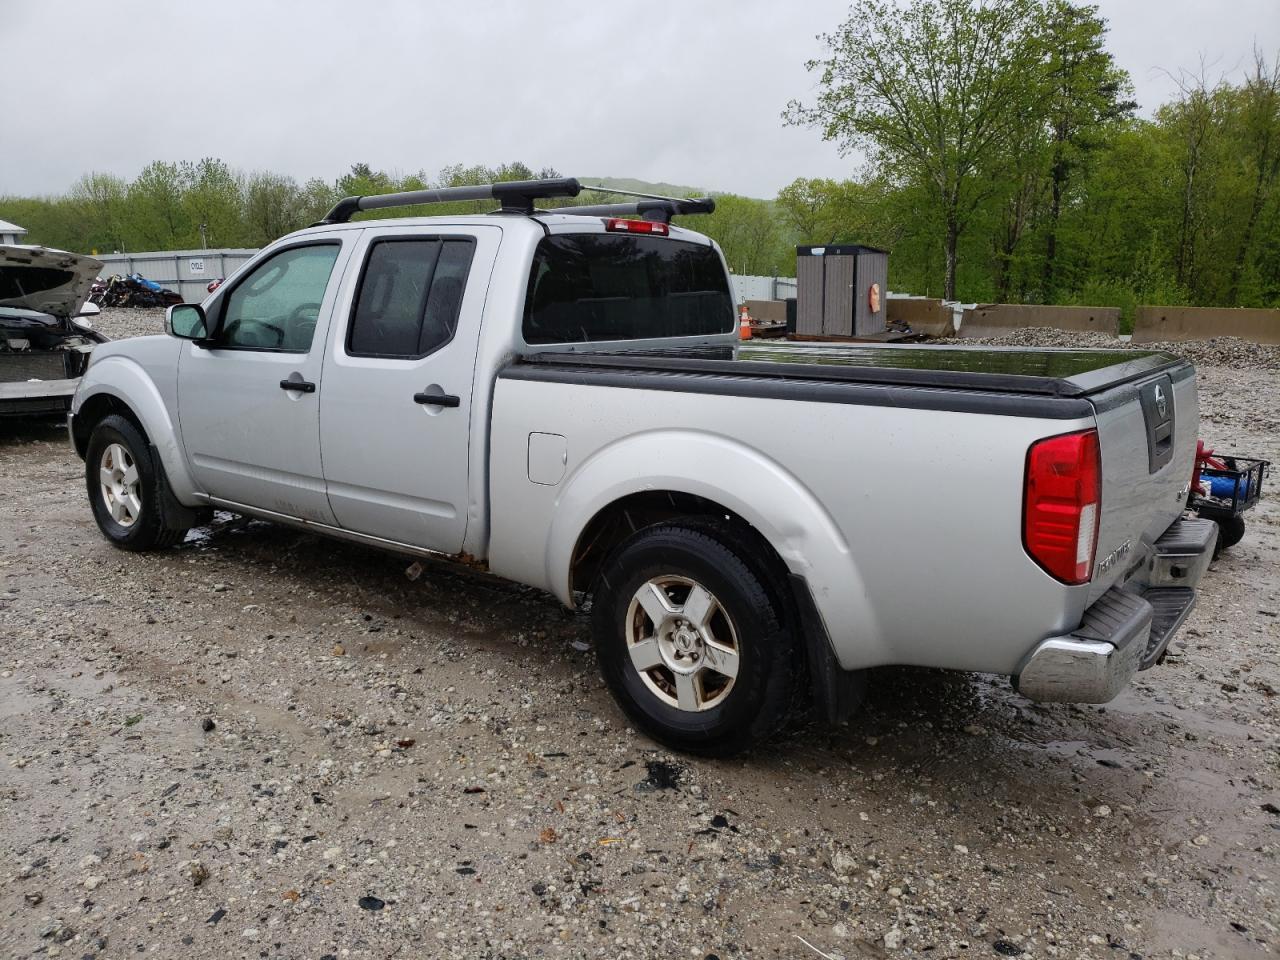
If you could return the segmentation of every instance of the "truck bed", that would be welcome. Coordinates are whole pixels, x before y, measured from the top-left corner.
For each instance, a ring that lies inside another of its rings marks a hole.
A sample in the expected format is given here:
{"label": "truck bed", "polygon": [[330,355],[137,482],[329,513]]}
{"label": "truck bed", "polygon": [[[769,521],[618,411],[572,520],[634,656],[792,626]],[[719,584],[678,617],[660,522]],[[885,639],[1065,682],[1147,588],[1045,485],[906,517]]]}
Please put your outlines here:
{"label": "truck bed", "polygon": [[650,389],[745,395],[1068,419],[1094,413],[1090,398],[1127,383],[1187,364],[1164,353],[1123,350],[1029,349],[1000,347],[858,344],[849,346],[747,345],[679,352],[667,350],[540,352],[523,356],[501,374],[513,379],[579,382]]}

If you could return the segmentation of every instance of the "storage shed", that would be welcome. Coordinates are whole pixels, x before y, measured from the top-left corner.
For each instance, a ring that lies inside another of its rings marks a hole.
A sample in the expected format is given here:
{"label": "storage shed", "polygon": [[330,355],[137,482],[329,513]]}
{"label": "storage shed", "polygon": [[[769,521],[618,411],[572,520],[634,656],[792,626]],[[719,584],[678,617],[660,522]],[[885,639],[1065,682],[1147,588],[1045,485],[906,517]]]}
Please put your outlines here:
{"label": "storage shed", "polygon": [[839,243],[820,246],[797,246],[797,334],[816,336],[868,336],[886,331],[887,269],[888,251],[856,244]]}
{"label": "storage shed", "polygon": [[4,220],[0,220],[0,245],[11,245],[24,243],[28,231],[24,228]]}

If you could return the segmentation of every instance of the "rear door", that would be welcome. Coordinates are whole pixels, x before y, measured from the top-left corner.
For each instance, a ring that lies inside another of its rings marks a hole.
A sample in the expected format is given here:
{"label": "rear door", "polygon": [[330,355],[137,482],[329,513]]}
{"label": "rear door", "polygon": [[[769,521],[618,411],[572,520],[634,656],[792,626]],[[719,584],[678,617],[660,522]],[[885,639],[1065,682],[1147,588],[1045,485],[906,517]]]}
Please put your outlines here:
{"label": "rear door", "polygon": [[422,233],[387,227],[366,230],[356,255],[359,263],[342,302],[349,305],[335,319],[331,347],[324,365],[319,428],[328,498],[339,524],[353,532],[449,554],[461,552],[469,508],[468,454],[476,356],[487,287],[502,233],[499,227],[467,226]]}
{"label": "rear door", "polygon": [[181,431],[192,475],[210,497],[326,524],[335,523],[325,492],[320,457],[319,410],[324,343],[340,280],[355,231],[312,236],[276,250],[241,277],[210,305],[210,319],[219,330],[211,347],[184,341],[178,372],[178,406]]}

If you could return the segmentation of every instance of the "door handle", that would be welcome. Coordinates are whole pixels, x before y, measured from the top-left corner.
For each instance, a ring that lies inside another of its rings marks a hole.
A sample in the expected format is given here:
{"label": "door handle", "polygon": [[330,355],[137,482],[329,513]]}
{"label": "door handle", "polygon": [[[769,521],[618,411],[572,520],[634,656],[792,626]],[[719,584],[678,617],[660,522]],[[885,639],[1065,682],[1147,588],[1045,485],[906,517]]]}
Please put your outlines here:
{"label": "door handle", "polygon": [[460,406],[460,399],[457,395],[439,394],[429,394],[424,392],[414,393],[413,399],[416,403],[435,406],[456,408]]}
{"label": "door handle", "polygon": [[316,386],[313,382],[286,379],[280,381],[280,388],[289,391],[294,391],[302,393],[315,393]]}

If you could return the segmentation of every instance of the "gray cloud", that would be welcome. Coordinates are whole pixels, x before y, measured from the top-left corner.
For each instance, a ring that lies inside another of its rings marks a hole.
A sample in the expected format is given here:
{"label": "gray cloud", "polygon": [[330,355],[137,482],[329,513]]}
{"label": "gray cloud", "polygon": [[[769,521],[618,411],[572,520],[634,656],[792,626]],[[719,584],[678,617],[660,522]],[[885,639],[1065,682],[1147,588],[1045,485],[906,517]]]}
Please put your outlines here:
{"label": "gray cloud", "polygon": [[[86,0],[0,0],[0,47],[6,80],[0,85],[0,193],[59,192],[90,168],[132,176],[149,160],[219,156],[235,166],[331,179],[358,161],[395,171],[436,171],[446,164],[521,161],[575,175],[629,176],[770,196],[797,176],[849,176],[857,166],[813,131],[784,128],[778,118],[788,99],[812,97],[815,81],[802,64],[823,51],[814,35],[835,28],[848,10],[843,0],[782,3],[759,0],[645,0],[466,3],[224,0],[206,5],[153,0],[107,5]],[[1240,73],[1255,42],[1274,57],[1280,50],[1280,9],[1273,0],[1101,0],[1113,27],[1109,46],[1133,76],[1140,102],[1147,113],[1175,90],[1163,69],[1197,68],[1203,54],[1212,75]]]}

